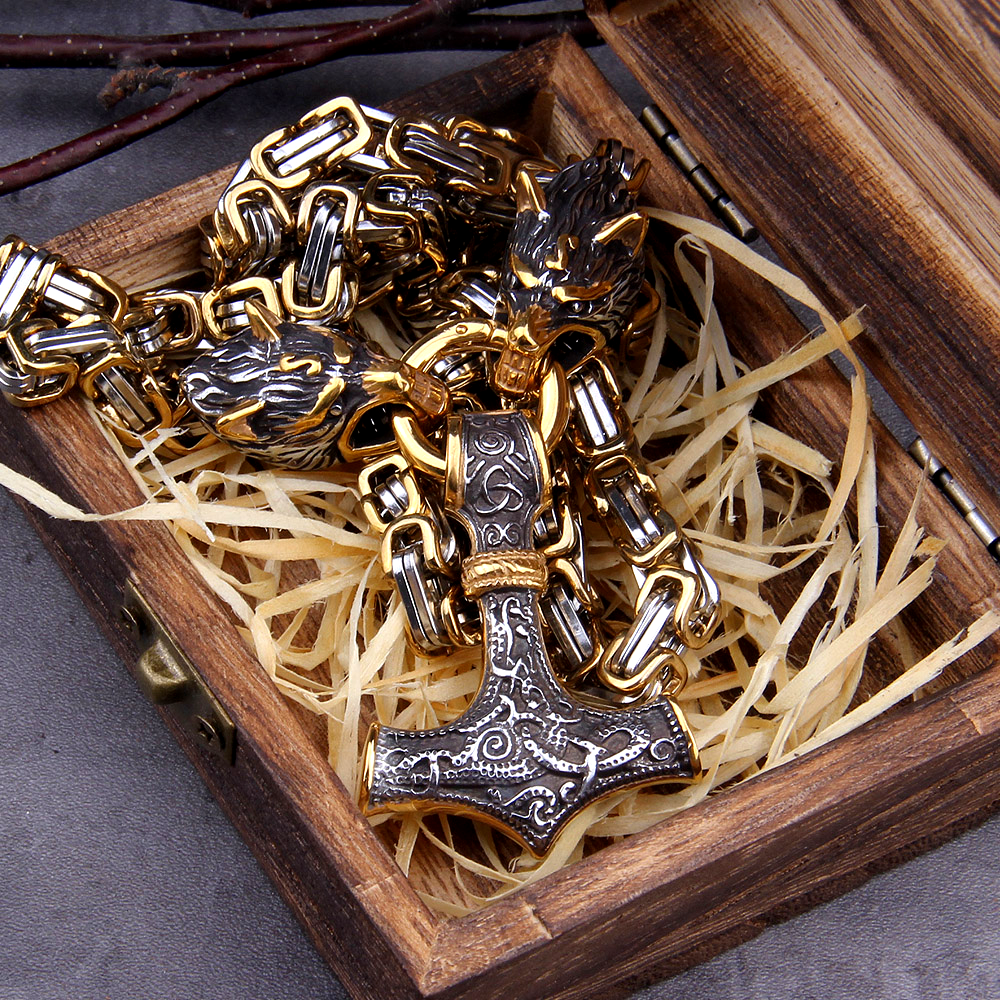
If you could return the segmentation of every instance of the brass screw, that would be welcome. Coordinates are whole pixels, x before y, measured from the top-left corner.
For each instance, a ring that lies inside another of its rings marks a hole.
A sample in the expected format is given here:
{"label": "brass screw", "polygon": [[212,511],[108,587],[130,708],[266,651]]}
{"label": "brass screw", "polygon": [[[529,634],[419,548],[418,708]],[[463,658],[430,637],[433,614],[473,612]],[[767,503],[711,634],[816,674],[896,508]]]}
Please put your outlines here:
{"label": "brass screw", "polygon": [[215,723],[214,716],[212,720],[207,719],[203,716],[197,716],[195,722],[196,732],[206,744],[210,745],[214,742],[219,744],[220,748],[223,744],[223,741]]}
{"label": "brass screw", "polygon": [[140,622],[135,612],[132,608],[123,605],[120,609],[120,618],[127,629],[132,632],[137,633],[140,631]]}

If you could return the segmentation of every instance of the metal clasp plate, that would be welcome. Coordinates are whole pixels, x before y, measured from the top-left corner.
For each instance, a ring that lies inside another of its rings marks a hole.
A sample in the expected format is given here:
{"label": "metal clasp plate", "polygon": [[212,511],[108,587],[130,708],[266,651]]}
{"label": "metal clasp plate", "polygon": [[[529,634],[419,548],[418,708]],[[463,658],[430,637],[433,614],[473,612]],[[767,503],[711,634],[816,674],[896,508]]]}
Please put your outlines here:
{"label": "metal clasp plate", "polygon": [[134,673],[140,688],[153,704],[167,709],[195,740],[224,761],[231,764],[234,759],[236,730],[233,722],[191,662],[181,651],[159,618],[139,592],[130,579],[126,584],[124,602],[121,609],[121,619],[140,645]]}

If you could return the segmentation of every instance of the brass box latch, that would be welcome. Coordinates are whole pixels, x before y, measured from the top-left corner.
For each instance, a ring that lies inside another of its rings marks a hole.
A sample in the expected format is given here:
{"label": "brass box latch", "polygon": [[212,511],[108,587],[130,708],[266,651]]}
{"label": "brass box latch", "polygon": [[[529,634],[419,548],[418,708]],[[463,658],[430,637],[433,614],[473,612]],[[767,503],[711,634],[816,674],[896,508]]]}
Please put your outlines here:
{"label": "brass box latch", "polygon": [[140,647],[135,672],[140,689],[153,704],[166,708],[204,747],[228,763],[233,763],[235,744],[235,725],[191,662],[180,650],[155,613],[138,591],[132,581],[127,581],[121,619],[136,638]]}

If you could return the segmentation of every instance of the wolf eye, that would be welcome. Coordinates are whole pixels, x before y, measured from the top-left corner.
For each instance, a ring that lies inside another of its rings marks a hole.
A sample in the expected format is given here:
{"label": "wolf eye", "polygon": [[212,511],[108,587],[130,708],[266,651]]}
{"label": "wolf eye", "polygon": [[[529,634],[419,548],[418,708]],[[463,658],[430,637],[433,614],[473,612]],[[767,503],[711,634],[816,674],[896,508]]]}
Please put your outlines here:
{"label": "wolf eye", "polygon": [[314,355],[308,355],[298,356],[291,353],[287,353],[281,356],[278,366],[279,371],[287,373],[305,368],[308,375],[316,375],[322,373],[322,364],[319,358]]}

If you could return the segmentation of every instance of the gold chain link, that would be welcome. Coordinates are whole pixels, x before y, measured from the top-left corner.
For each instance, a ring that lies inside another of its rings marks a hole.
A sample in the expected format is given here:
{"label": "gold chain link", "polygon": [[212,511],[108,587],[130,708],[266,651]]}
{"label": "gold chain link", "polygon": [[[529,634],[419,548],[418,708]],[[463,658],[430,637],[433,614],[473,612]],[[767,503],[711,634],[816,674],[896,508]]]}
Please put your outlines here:
{"label": "gold chain link", "polygon": [[[383,567],[418,598],[407,610],[407,632],[418,651],[428,654],[479,643],[477,604],[463,591],[460,546],[435,497],[450,441],[445,417],[449,408],[483,408],[477,386],[491,383],[506,403],[534,409],[542,444],[553,457],[552,508],[536,529],[541,605],[568,684],[595,677],[622,700],[653,697],[684,682],[683,650],[704,644],[718,618],[718,589],[662,505],[621,403],[619,386],[602,336],[563,372],[548,356],[555,337],[517,316],[494,320],[502,271],[496,266],[518,209],[542,204],[541,180],[557,170],[531,139],[460,116],[445,119],[398,117],[338,97],[257,143],[201,226],[203,261],[212,283],[208,291],[164,289],[127,294],[118,284],[10,236],[0,244],[0,392],[20,407],[49,402],[80,386],[124,442],[133,448],[154,440],[176,455],[215,440],[190,410],[180,392],[179,373],[194,357],[251,325],[255,303],[281,319],[335,326],[384,299],[399,328],[424,335],[403,360],[427,376],[425,414],[396,416],[397,449],[370,460],[360,473],[361,503],[372,530],[381,537]],[[579,496],[585,496],[636,575],[640,587],[633,624],[612,636],[601,623],[599,603],[586,573]],[[659,299],[648,282],[617,348],[623,364],[643,356]],[[646,218],[634,212],[615,222],[614,238],[633,240],[640,253]],[[519,567],[489,565],[476,578],[498,579]],[[629,166],[628,184],[637,190],[645,171],[642,161]],[[592,296],[592,290],[559,289],[566,301]],[[466,234],[463,247],[448,246],[453,229]],[[438,379],[447,390],[447,406],[436,398]]]}

